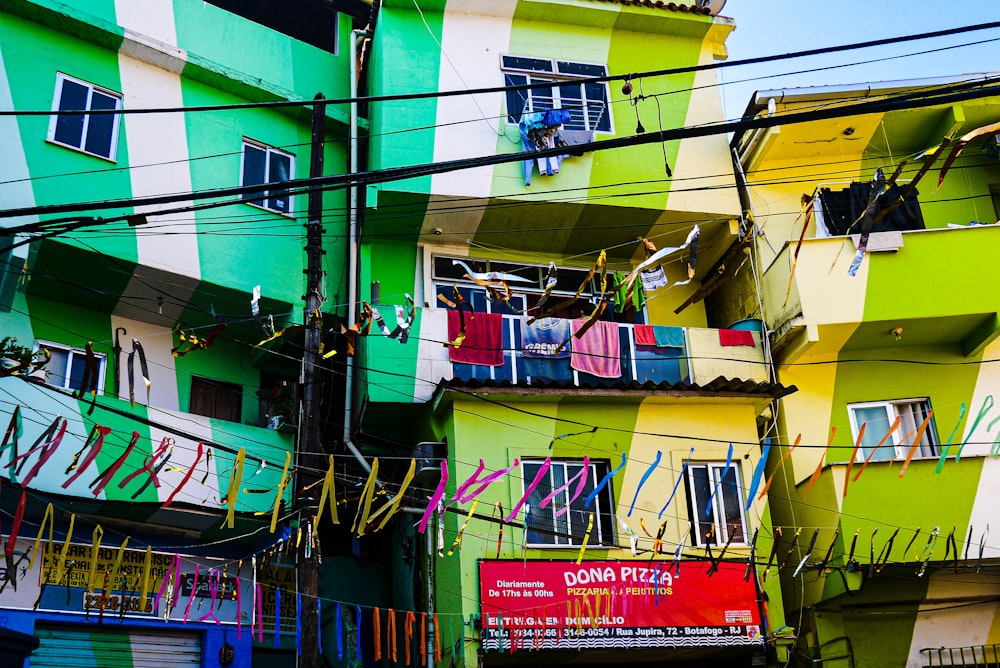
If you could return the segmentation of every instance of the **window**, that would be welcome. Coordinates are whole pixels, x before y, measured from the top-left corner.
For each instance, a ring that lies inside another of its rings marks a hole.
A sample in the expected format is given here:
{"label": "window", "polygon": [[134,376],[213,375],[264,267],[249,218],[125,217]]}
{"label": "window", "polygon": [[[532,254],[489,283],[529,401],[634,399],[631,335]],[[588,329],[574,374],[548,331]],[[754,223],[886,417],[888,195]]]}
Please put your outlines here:
{"label": "window", "polygon": [[518,123],[523,112],[561,108],[570,111],[570,121],[564,124],[565,129],[602,132],[612,132],[612,126],[607,83],[583,82],[585,78],[607,76],[607,66],[507,55],[502,58],[502,68],[507,86],[552,82],[553,86],[522,90],[507,91],[506,96],[508,119],[513,123]]}
{"label": "window", "polygon": [[94,353],[97,363],[97,372],[88,380],[87,387],[83,387],[83,383],[86,369],[86,350],[74,348],[61,344],[38,340],[36,349],[46,348],[50,354],[50,361],[43,367],[47,384],[66,389],[90,391],[95,390],[99,393],[103,393],[106,367],[106,355]]}
{"label": "window", "polygon": [[[260,144],[251,142],[245,140],[243,144],[242,186],[286,182],[293,175],[294,155]],[[243,199],[249,203],[272,211],[288,215],[291,211],[291,196],[283,192],[268,191],[263,198],[259,193],[244,194]]]}
{"label": "window", "polygon": [[242,386],[198,377],[192,377],[189,412],[198,415],[236,422],[240,422],[242,414]]}
{"label": "window", "polygon": [[[436,294],[451,299],[456,285],[473,312],[490,312],[515,315],[533,312],[545,288],[548,271],[548,266],[506,262],[466,257],[457,258],[435,255],[432,260],[432,278]],[[474,272],[501,272],[524,277],[526,281],[508,282],[512,292],[509,306],[503,302],[489,299],[485,288],[476,284],[467,277],[466,266]],[[556,276],[556,284],[545,308],[564,302],[568,298],[574,296],[587,277],[590,268],[559,267]],[[600,293],[600,279],[596,275],[589,282],[575,302],[552,313],[552,317],[579,318],[593,311],[594,305]],[[645,310],[636,313],[632,308],[618,314],[610,303],[602,319],[645,323]],[[612,279],[609,275],[605,297],[613,297]]]}
{"label": "window", "polygon": [[[111,113],[98,114],[52,115],[48,137],[49,141],[113,161],[115,161],[120,115]],[[60,74],[57,74],[53,109],[61,111],[103,111],[121,108],[121,94]]]}
{"label": "window", "polygon": [[746,524],[742,494],[742,477],[739,462],[734,462],[727,468],[724,462],[703,462],[688,464],[686,480],[688,498],[696,545],[724,545],[731,540],[732,544],[746,544]]}
{"label": "window", "polygon": [[[871,402],[848,405],[853,436],[856,441],[862,423],[866,425],[858,455],[861,461],[867,460],[870,454],[872,461],[889,461],[896,458],[905,458],[920,426],[927,417],[931,409],[929,399],[909,399],[902,400]],[[938,455],[936,427],[932,418],[922,436],[916,456],[923,457],[930,457]],[[884,437],[898,416],[900,420],[900,425],[886,442],[873,453],[873,449]]]}
{"label": "window", "polygon": [[[584,472],[587,481],[581,494],[570,503],[572,497],[578,487],[579,479],[573,479],[583,471],[583,461],[553,461],[543,480],[527,499],[525,513],[526,541],[529,546],[582,546],[590,515],[594,512],[595,520],[588,544],[592,546],[615,546],[614,519],[614,504],[611,484],[606,485],[595,498],[591,506],[584,506],[585,498],[609,471],[609,463],[605,461],[590,461],[588,472]],[[544,462],[536,461],[522,461],[521,470],[525,488],[533,482]],[[538,507],[542,500],[571,480],[572,484],[562,491],[544,508]],[[569,503],[569,511],[555,517],[556,511],[566,508]]]}

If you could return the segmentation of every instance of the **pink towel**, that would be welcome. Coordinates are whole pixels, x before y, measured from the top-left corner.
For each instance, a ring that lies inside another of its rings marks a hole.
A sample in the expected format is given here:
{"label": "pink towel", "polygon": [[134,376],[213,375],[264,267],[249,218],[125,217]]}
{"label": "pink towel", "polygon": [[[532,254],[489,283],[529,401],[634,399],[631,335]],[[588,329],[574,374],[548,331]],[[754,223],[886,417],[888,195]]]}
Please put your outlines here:
{"label": "pink towel", "polygon": [[756,346],[751,331],[743,330],[720,329],[719,334],[720,346]]}
{"label": "pink towel", "polygon": [[[504,362],[502,346],[502,336],[503,318],[501,314],[476,313],[464,312],[466,332],[465,339],[460,347],[449,346],[449,357],[452,362],[490,366],[502,366]],[[453,341],[461,331],[460,313],[456,310],[448,310],[448,340]]]}
{"label": "pink towel", "polygon": [[611,322],[597,321],[580,339],[575,336],[585,320],[574,320],[572,326],[573,331],[571,365],[576,370],[604,378],[621,378],[620,351],[620,346],[617,323]]}
{"label": "pink towel", "polygon": [[638,324],[634,326],[635,340],[636,345],[649,346],[657,346],[654,331],[652,325],[644,325]]}

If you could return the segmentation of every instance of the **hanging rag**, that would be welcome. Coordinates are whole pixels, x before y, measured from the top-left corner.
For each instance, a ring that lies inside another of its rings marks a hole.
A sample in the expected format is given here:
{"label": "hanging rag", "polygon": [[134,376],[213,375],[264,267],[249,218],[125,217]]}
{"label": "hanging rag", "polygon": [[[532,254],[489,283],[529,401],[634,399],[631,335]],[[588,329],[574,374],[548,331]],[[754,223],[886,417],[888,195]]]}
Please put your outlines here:
{"label": "hanging rag", "polygon": [[638,324],[634,326],[635,342],[637,346],[656,346],[657,344],[652,326]]}
{"label": "hanging rag", "polygon": [[[501,314],[471,313],[466,320],[465,338],[460,346],[449,346],[449,358],[454,363],[474,364],[488,366],[503,366],[502,338],[503,318]],[[461,327],[459,312],[455,310],[448,310],[448,339],[452,340],[459,335]]]}
{"label": "hanging rag", "polygon": [[573,328],[571,365],[573,369],[604,378],[621,378],[620,347],[617,322],[597,321],[579,337],[576,336],[587,320],[573,320]]}
{"label": "hanging rag", "polygon": [[719,336],[720,346],[728,347],[737,346],[750,346],[752,347],[756,345],[751,331],[745,330],[719,329]]}
{"label": "hanging rag", "polygon": [[570,320],[550,317],[540,319],[530,324],[527,319],[520,319],[522,349],[521,347],[522,356],[527,358],[562,359],[570,357],[570,351],[561,345],[570,337]]}

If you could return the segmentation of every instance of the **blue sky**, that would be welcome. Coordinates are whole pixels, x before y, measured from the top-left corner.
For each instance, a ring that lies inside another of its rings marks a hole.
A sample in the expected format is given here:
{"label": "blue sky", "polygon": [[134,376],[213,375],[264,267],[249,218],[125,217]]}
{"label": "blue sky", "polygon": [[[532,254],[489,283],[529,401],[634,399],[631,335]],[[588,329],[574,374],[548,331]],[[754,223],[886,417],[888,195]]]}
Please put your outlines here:
{"label": "blue sky", "polygon": [[[959,2],[936,0],[729,0],[721,13],[734,19],[737,27],[727,41],[730,60],[742,59],[925,32],[1000,20],[1000,0],[963,0]],[[720,70],[726,118],[740,117],[754,91],[794,87],[860,83],[1000,71],[1000,29],[989,29],[949,37],[915,41],[896,45]],[[800,74],[795,71],[840,65],[850,66]],[[949,46],[957,48],[921,55],[906,55]],[[904,57],[864,64],[856,63],[893,56]],[[750,81],[739,81],[764,76],[769,77]]]}

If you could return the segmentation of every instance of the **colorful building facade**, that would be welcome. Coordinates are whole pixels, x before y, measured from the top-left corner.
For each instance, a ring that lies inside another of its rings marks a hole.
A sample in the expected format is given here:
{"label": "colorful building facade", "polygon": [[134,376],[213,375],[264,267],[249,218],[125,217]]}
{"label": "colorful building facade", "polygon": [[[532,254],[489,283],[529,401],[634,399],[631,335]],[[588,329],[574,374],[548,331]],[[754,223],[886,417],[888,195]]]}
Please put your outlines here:
{"label": "colorful building facade", "polygon": [[[996,99],[978,91],[975,76],[949,80],[892,82],[873,87],[831,87],[759,92],[747,108],[746,118],[775,117],[818,108],[843,107],[844,117],[742,132],[732,141],[758,228],[754,246],[757,278],[749,265],[708,300],[725,317],[758,316],[757,282],[778,381],[799,390],[782,400],[775,427],[781,447],[772,451],[769,469],[775,477],[768,502],[775,525],[783,528],[781,555],[807,566],[794,576],[790,568],[771,575],[782,582],[788,619],[801,619],[796,650],[803,662],[823,660],[824,665],[972,665],[994,651],[997,640],[995,545],[988,528],[996,525],[995,370],[997,323],[991,258],[999,240],[997,199]],[[873,114],[851,113],[851,104],[963,90],[971,99]]]}
{"label": "colorful building facade", "polygon": [[[296,605],[291,537],[302,525],[293,511],[292,469],[311,465],[293,457],[301,350],[293,335],[261,346],[272,334],[303,321],[305,195],[268,189],[207,200],[182,195],[216,189],[270,184],[310,175],[310,107],[254,105],[350,96],[350,18],[330,8],[312,16],[309,31],[291,21],[268,25],[266,12],[250,20],[219,4],[192,0],[60,2],[15,0],[0,10],[0,108],[26,113],[2,118],[0,133],[8,154],[0,173],[4,236],[0,237],[0,331],[6,343],[0,414],[6,428],[0,472],[7,558],[0,607],[3,628],[32,634],[41,641],[29,665],[146,665],[170,652],[178,665],[274,665],[294,660]],[[327,173],[347,172],[347,108],[329,106],[323,148]],[[342,193],[330,192],[323,199],[331,220],[324,248],[331,257],[344,257]],[[337,314],[342,263],[327,268],[324,311]],[[33,234],[31,226],[58,219],[87,224],[58,235]],[[49,361],[14,372],[16,352]],[[252,648],[250,625],[267,617],[268,631]],[[276,616],[283,618],[284,637],[272,642]],[[136,202],[161,196],[165,200],[142,206]]]}
{"label": "colorful building facade", "polygon": [[[679,665],[745,665],[776,658],[770,632],[786,623],[776,580],[761,589],[750,567],[771,549],[771,519],[753,481],[762,455],[758,427],[770,402],[795,390],[770,380],[757,327],[733,331],[705,306],[700,293],[710,268],[740,243],[742,213],[725,138],[719,136],[612,150],[576,146],[655,129],[720,121],[722,112],[712,70],[603,82],[599,78],[622,73],[682,68],[723,59],[732,22],[707,6],[600,2],[382,2],[373,33],[367,82],[371,96],[486,89],[483,93],[370,102],[370,168],[385,169],[562,146],[560,158],[525,159],[376,184],[367,188],[360,251],[359,298],[372,306],[373,322],[355,357],[357,425],[353,438],[367,457],[380,459],[379,473],[393,494],[415,452],[418,474],[408,491],[413,521],[400,522],[393,541],[410,547],[415,630],[403,644],[435,654],[434,662],[465,666],[522,663],[672,661]],[[649,254],[663,252],[649,264],[644,290],[614,290]],[[381,608],[375,640],[379,657],[390,651],[387,620],[405,617]]]}

